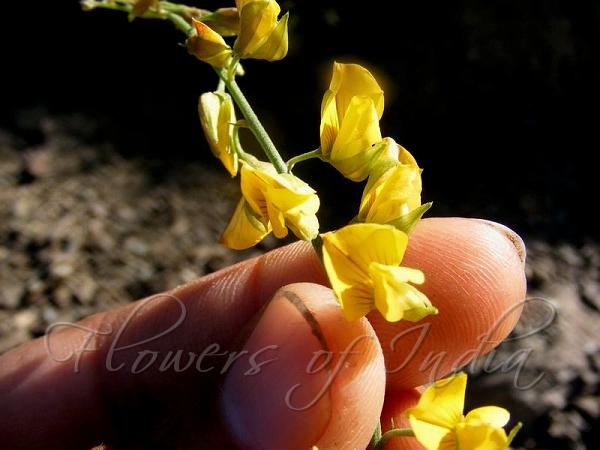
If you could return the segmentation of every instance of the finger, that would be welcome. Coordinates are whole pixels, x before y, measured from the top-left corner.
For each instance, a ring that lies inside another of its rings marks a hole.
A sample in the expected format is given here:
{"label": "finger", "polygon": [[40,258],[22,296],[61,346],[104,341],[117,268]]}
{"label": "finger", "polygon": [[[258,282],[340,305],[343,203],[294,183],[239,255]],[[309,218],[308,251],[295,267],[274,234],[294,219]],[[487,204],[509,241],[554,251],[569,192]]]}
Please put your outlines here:
{"label": "finger", "polygon": [[525,299],[526,282],[524,272],[524,246],[520,238],[506,227],[487,221],[457,218],[434,218],[421,221],[411,237],[403,265],[420,269],[425,273],[426,281],[420,288],[440,312],[417,323],[403,321],[395,323],[386,322],[379,314],[371,313],[369,319],[381,342],[388,371],[388,386],[405,389],[425,384],[443,376],[455,368],[464,366],[475,357],[483,355],[500,343],[514,327],[521,313],[522,303]]}
{"label": "finger", "polygon": [[[393,428],[410,428],[410,424],[405,414],[407,409],[416,405],[420,397],[420,392],[416,389],[396,390],[392,389],[387,391],[384,405],[381,416],[382,432],[384,433]],[[384,447],[385,450],[426,450],[414,437],[403,437],[394,437],[387,441]]]}
{"label": "finger", "polygon": [[275,345],[269,353],[276,359],[264,366],[258,374],[251,375],[246,362],[239,359],[228,373],[224,382],[222,402],[225,420],[238,443],[245,449],[306,449],[316,445],[320,449],[361,449],[367,446],[382,408],[385,388],[385,369],[379,343],[368,321],[363,319],[350,323],[346,322],[331,290],[322,286],[304,283],[287,286],[280,290],[266,309],[244,348],[250,355]]}
{"label": "finger", "polygon": [[[326,282],[319,260],[310,246],[297,243],[239,264],[176,289],[118,309],[94,315],[79,323],[57,329],[41,339],[30,342],[0,357],[0,433],[7,448],[80,448],[127,438],[138,439],[133,430],[138,426],[146,429],[145,434],[162,433],[168,424],[149,425],[149,415],[159,416],[170,404],[188,401],[207,405],[211,391],[202,388],[219,376],[224,363],[217,355],[231,351],[233,338],[280,286],[298,281]],[[193,354],[192,366],[179,371],[174,364],[162,370],[160,364],[167,360],[170,351],[172,357],[180,353],[181,366],[185,366]],[[155,356],[156,360],[145,369]],[[177,412],[168,411],[175,417]]]}
{"label": "finger", "polygon": [[[140,354],[149,349],[163,355],[173,350],[181,350],[184,354],[199,353],[215,342],[225,351],[238,331],[270,297],[277,288],[296,281],[326,282],[321,266],[311,247],[300,242],[201,279],[161,296],[156,296],[117,310],[93,316],[80,324],[82,329],[66,329],[51,335],[52,355],[44,348],[43,341],[34,341],[0,358],[0,394],[3,398],[3,407],[0,411],[0,430],[6,443],[15,443],[14,448],[28,448],[59,443],[62,448],[98,443],[111,430],[114,435],[130,435],[137,417],[142,417],[157,404],[173,402],[173,398],[190,399],[190,385],[199,391],[198,403],[204,401],[202,387],[219,372],[218,368],[207,373],[200,373],[193,368],[182,372],[157,370],[156,365],[136,374],[130,373]],[[415,260],[428,250],[418,243],[422,235],[429,238],[434,249],[436,241],[454,233],[453,227],[462,227],[461,221],[449,223],[440,219],[423,221],[415,233],[407,258],[412,254]],[[183,321],[169,333],[149,343],[134,345],[145,339],[156,336],[180,320],[183,314]],[[89,333],[85,330],[108,331],[106,335]],[[77,352],[63,362],[57,362],[73,351]],[[129,429],[119,429],[120,423],[129,423]],[[22,413],[22,405],[28,405],[26,415]],[[79,373],[73,372],[78,361]],[[424,233],[419,232],[424,226],[429,230]]]}

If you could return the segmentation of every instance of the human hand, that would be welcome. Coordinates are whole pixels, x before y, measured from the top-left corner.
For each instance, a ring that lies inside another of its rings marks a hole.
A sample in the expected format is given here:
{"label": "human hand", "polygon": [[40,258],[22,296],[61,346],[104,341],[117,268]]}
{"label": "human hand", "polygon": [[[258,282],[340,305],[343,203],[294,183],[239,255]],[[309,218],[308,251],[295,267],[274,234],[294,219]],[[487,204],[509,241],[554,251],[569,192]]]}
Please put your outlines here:
{"label": "human hand", "polygon": [[[0,435],[3,449],[82,449],[105,443],[120,449],[209,448],[306,449],[316,444],[319,448],[366,449],[385,401],[383,424],[416,402],[419,395],[414,388],[442,376],[494,347],[509,333],[517,321],[525,295],[524,248],[521,239],[504,227],[485,221],[451,218],[422,219],[412,236],[403,264],[423,270],[428,281],[420,288],[441,312],[416,323],[387,323],[376,314],[350,323],[345,321],[327,282],[325,273],[311,246],[299,242],[244,262],[175,289],[52,331],[49,335],[23,345],[0,357]],[[395,438],[385,448],[422,448],[414,438]],[[439,362],[422,368],[422,362],[445,351]],[[167,363],[179,352],[179,367]]]}

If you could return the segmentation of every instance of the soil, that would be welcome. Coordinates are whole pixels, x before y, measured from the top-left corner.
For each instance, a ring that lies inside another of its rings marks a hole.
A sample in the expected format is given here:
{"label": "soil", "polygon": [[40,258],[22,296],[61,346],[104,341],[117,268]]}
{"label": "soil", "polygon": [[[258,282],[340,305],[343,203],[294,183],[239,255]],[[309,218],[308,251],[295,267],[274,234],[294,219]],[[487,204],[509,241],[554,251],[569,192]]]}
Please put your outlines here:
{"label": "soil", "polygon": [[[274,247],[276,243],[269,239],[253,251],[233,252],[216,243],[239,194],[236,185],[228,177],[199,164],[165,162],[123,156],[97,138],[94,122],[79,116],[45,117],[37,126],[36,140],[0,129],[0,353],[42,334],[48,325],[57,321],[75,321],[91,313],[127,303],[154,292],[165,290]],[[480,404],[493,403],[505,406],[526,425],[514,443],[521,448],[578,450],[596,448],[600,415],[600,342],[598,328],[600,317],[600,245],[596,240],[584,238],[580,243],[551,243],[539,238],[525,240],[528,248],[527,272],[530,298],[544,299],[529,302],[513,338],[531,332],[530,336],[503,343],[495,353],[495,366],[502,362],[512,370],[490,370],[482,359],[471,368],[476,375],[470,385],[471,395]],[[516,389],[533,381],[542,373],[543,378],[527,389]]]}

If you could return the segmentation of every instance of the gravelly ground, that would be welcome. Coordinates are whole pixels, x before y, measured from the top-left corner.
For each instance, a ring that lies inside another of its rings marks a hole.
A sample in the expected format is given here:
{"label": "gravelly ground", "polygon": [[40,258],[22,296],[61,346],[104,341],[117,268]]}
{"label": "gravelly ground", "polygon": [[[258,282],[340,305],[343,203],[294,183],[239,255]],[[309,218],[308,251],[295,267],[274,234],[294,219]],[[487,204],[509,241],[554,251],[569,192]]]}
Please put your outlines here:
{"label": "gravelly ground", "polygon": [[[242,253],[230,251],[215,243],[237,198],[237,187],[225,177],[193,165],[171,165],[139,159],[125,159],[104,145],[91,145],[84,139],[90,122],[74,116],[67,119],[46,119],[41,122],[42,144],[23,150],[24,143],[20,138],[0,129],[0,353],[41,334],[49,324],[58,321],[74,321],[93,312],[122,304],[148,294],[169,288],[273,247],[274,241],[268,240],[258,249]],[[600,244],[590,239],[582,245],[552,245],[538,239],[527,241],[529,297],[545,299],[530,302],[514,336],[538,330],[529,337],[504,343],[496,353],[496,364],[503,362],[513,370],[486,373],[484,361],[472,367],[478,375],[470,387],[478,403],[494,402],[506,406],[527,425],[516,443],[524,448],[563,449],[592,449],[599,438],[597,426],[600,419]],[[542,374],[541,380],[527,390],[514,389],[515,380],[524,386]]]}

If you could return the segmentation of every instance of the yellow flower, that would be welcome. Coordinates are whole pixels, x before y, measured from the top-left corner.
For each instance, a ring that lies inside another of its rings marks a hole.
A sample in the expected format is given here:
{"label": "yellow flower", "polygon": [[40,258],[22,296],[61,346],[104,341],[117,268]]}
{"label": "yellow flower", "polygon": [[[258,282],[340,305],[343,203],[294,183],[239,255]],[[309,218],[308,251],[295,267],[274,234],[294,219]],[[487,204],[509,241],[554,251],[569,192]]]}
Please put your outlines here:
{"label": "yellow flower", "polygon": [[424,276],[421,271],[400,266],[408,241],[407,235],[391,226],[375,224],[353,224],[336,231],[323,234],[323,262],[331,284],[341,306],[345,318],[350,321],[357,319],[376,309],[390,322],[402,320],[417,321],[428,315],[437,313],[437,309],[433,307],[425,295],[409,283],[420,284],[424,283]]}
{"label": "yellow flower", "polygon": [[234,124],[236,120],[233,102],[229,94],[222,92],[209,92],[201,95],[199,99],[198,109],[201,124],[211,150],[216,157],[221,161],[232,177],[236,175],[238,171],[238,157],[232,146],[233,132]]}
{"label": "yellow flower", "polygon": [[407,411],[411,426],[417,440],[429,450],[506,450],[516,431],[511,432],[508,438],[503,428],[509,420],[510,416],[509,412],[502,408],[494,406],[487,406],[474,409],[465,416],[463,414],[467,376],[465,372],[436,382],[426,389],[415,407]]}
{"label": "yellow flower", "polygon": [[291,174],[278,174],[271,164],[256,161],[253,165],[242,161],[241,174],[241,188],[243,197],[220,241],[231,248],[240,249],[247,248],[257,243],[271,230],[278,239],[286,236],[289,228],[299,238],[305,240],[313,240],[318,234],[318,221],[316,215],[319,205],[319,199],[314,190],[300,179]]}
{"label": "yellow flower", "polygon": [[321,150],[325,158],[345,176],[354,181],[360,181],[366,178],[369,174],[374,157],[380,152],[382,148],[371,148],[382,140],[379,124],[379,120],[383,114],[384,100],[383,92],[375,79],[368,70],[358,64],[343,64],[335,62],[333,69],[333,74],[329,89],[324,95],[321,108],[321,119],[320,132]]}
{"label": "yellow flower", "polygon": [[193,25],[197,33],[187,39],[186,44],[189,52],[201,60],[208,63],[214,67],[218,68],[222,68],[229,65],[232,57],[232,51],[230,47],[224,40],[222,36],[205,24],[197,20],[193,20]]}
{"label": "yellow flower", "polygon": [[404,232],[410,233],[420,218],[432,204],[421,205],[421,170],[412,156],[407,150],[397,144],[390,138],[385,138],[380,145],[387,147],[383,157],[378,157],[362,196],[359,212],[357,216],[357,221],[362,222],[386,224],[390,224]]}
{"label": "yellow flower", "polygon": [[277,19],[281,9],[275,0],[235,0],[240,18],[240,28],[238,37],[234,44],[234,50],[237,56],[242,59],[249,58],[273,61],[282,59],[286,56],[288,49],[288,20],[289,14],[285,14],[279,21]]}

